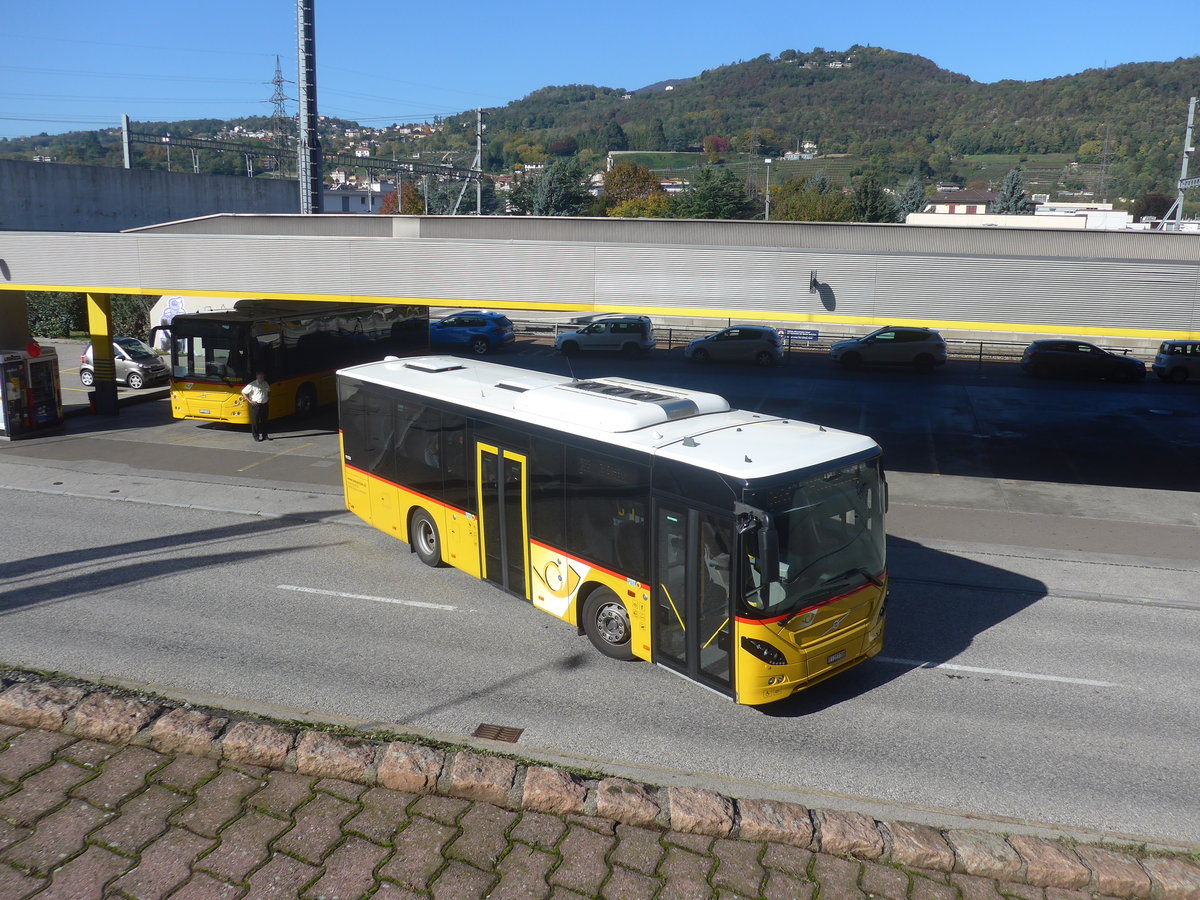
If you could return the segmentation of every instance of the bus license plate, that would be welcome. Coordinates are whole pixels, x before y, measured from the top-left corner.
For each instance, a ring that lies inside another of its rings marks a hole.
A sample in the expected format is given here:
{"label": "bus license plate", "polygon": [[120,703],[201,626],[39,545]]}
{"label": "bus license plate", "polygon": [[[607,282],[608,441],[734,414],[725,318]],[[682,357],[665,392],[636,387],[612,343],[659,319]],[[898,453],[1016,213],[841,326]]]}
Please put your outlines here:
{"label": "bus license plate", "polygon": [[843,659],[846,655],[846,650],[843,649],[831,655],[827,659],[827,665],[832,665]]}

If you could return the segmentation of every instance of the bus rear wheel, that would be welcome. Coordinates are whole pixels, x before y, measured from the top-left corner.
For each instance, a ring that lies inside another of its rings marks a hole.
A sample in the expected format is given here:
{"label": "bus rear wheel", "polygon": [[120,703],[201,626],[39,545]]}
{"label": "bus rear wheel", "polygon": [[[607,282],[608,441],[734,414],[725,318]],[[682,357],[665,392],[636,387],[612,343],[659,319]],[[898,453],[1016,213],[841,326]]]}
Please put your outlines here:
{"label": "bus rear wheel", "polygon": [[316,392],[314,387],[310,384],[305,384],[298,389],[295,402],[295,414],[297,418],[306,418],[310,416],[315,412],[317,404]]}
{"label": "bus rear wheel", "polygon": [[414,551],[422,563],[431,567],[439,567],[441,563],[440,538],[437,526],[430,515],[423,510],[418,510],[413,515],[410,526],[410,542]]}
{"label": "bus rear wheel", "polygon": [[635,659],[631,649],[632,629],[627,609],[615,593],[607,588],[598,587],[588,596],[583,606],[583,627],[590,641],[602,654],[614,659],[627,661]]}

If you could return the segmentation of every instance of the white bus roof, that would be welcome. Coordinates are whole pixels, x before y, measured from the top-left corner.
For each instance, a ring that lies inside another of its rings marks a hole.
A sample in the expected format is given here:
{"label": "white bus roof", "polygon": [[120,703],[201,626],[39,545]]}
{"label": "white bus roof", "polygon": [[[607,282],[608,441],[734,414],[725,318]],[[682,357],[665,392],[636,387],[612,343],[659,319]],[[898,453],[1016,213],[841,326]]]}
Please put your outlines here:
{"label": "white bus roof", "polygon": [[439,356],[388,359],[338,370],[338,374],[465,407],[707,468],[740,478],[759,478],[822,464],[877,449],[877,444],[869,437],[787,418],[731,408],[725,399],[715,394],[615,377],[575,379],[466,358]]}

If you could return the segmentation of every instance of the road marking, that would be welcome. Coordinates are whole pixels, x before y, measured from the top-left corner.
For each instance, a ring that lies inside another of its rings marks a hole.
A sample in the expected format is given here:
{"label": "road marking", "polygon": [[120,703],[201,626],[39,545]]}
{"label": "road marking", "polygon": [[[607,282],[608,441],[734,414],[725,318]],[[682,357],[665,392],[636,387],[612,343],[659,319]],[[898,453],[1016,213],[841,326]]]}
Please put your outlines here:
{"label": "road marking", "polygon": [[314,445],[314,441],[305,443],[273,454],[263,459],[236,470],[238,472],[244,472],[264,463]]}
{"label": "road marking", "polygon": [[999,675],[1017,678],[1039,680],[1100,687],[1120,687],[1121,685],[1104,681],[1066,677],[960,665],[955,664],[878,656],[873,659],[879,662],[923,668],[961,671],[980,674]]}
{"label": "road marking", "polygon": [[439,604],[368,595],[357,594],[289,585],[276,585],[277,589],[330,596],[348,599],[358,599],[446,611],[455,611],[457,607],[450,605]]}

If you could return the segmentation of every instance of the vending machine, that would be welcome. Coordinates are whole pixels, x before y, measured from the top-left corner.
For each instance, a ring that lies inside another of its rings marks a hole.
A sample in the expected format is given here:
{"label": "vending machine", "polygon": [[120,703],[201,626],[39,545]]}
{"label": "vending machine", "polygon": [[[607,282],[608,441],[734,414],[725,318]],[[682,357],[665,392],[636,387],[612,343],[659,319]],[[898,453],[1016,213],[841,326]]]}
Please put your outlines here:
{"label": "vending machine", "polygon": [[32,341],[25,349],[0,351],[0,441],[29,437],[60,428],[64,420],[57,357],[54,347],[43,347]]}

